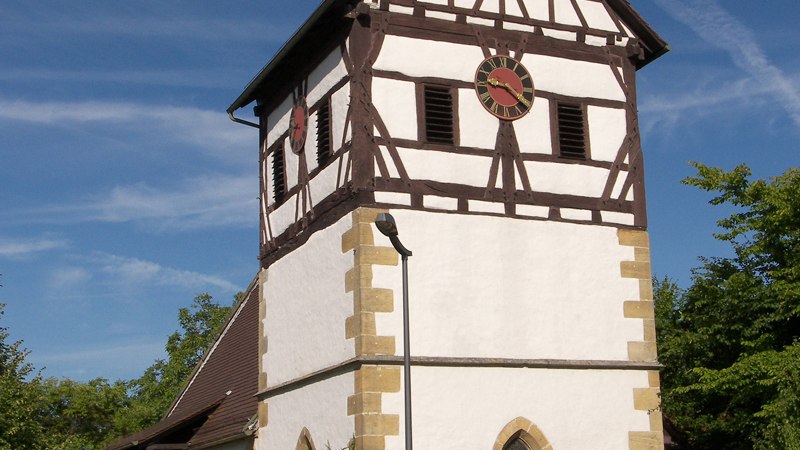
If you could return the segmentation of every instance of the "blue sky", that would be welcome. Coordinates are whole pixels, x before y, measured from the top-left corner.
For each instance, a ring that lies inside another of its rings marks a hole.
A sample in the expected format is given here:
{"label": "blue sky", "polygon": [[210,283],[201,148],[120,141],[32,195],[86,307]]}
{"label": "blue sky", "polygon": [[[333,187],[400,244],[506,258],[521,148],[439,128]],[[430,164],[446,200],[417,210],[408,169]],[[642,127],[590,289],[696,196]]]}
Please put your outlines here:
{"label": "blue sky", "polygon": [[[257,270],[257,131],[228,121],[224,111],[258,71],[317,5],[316,1],[280,0],[239,2],[71,1],[0,1],[0,285],[0,303],[8,304],[2,324],[32,352],[28,358],[48,376],[77,378],[134,378],[162,354],[167,335],[177,328],[177,310],[203,291],[228,304],[236,292],[245,288]],[[670,276],[686,286],[699,255],[716,256],[727,251],[711,237],[722,211],[706,205],[710,196],[678,183],[693,172],[689,160],[727,168],[747,162],[759,178],[778,174],[800,162],[800,31],[796,27],[800,6],[795,0],[756,2],[751,0],[633,0],[633,5],[674,49],[638,73],[639,104],[644,146],[654,272]]]}

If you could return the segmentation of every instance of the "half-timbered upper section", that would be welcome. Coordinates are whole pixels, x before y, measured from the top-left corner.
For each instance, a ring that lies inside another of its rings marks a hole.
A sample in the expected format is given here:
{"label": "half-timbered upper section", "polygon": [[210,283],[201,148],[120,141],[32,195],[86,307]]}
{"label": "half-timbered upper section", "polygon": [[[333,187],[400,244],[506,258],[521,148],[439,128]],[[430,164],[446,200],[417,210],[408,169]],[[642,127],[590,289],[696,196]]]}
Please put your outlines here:
{"label": "half-timbered upper section", "polygon": [[326,0],[228,109],[229,114],[254,102],[261,144],[261,257],[265,265],[301,243],[307,236],[357,205],[388,206],[643,228],[646,224],[642,155],[636,109],[635,71],[667,51],[669,47],[624,0]]}

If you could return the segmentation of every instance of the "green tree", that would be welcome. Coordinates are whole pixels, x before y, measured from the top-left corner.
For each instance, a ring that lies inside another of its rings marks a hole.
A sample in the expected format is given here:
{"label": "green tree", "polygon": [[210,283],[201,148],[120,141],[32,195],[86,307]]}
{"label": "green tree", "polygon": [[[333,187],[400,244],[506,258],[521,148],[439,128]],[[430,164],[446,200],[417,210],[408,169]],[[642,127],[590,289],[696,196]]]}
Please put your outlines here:
{"label": "green tree", "polygon": [[[230,306],[221,306],[213,302],[211,296],[203,294],[196,297],[189,308],[180,308],[178,316],[180,329],[169,337],[166,347],[168,359],[156,361],[139,379],[112,382],[99,378],[85,383],[66,379],[44,379],[26,359],[28,351],[22,348],[22,341],[8,342],[9,334],[7,328],[0,326],[0,450],[48,449],[53,450],[92,450],[104,448],[105,444],[117,437],[137,431],[158,421],[166,411],[207,349],[217,337],[230,311]],[[0,319],[5,306],[0,304]]]}
{"label": "green tree", "polygon": [[129,403],[126,384],[121,381],[110,383],[107,379],[98,378],[85,383],[66,379],[47,379],[41,384],[42,388],[41,406],[42,410],[41,423],[48,432],[41,438],[46,444],[44,448],[61,450],[102,449],[106,441],[114,435],[114,415]]}
{"label": "green tree", "polygon": [[685,179],[685,183],[716,194],[710,204],[732,207],[733,213],[717,222],[722,231],[714,236],[732,247],[732,257],[701,258],[702,265],[694,270],[691,287],[683,291],[667,279],[656,281],[655,288],[660,360],[665,366],[663,373],[663,406],[665,411],[688,435],[687,447],[699,449],[774,449],[800,449],[800,284],[800,170],[794,168],[769,180],[750,180],[750,170],[744,164],[729,172],[695,163],[698,175]]}
{"label": "green tree", "polygon": [[[8,342],[9,334],[7,327],[0,327],[0,449],[13,449],[18,450],[39,449],[38,438],[41,434],[43,429],[39,421],[40,377],[31,364],[25,360],[29,352],[23,348],[21,341]],[[5,305],[0,303],[0,320],[3,316]]]}
{"label": "green tree", "polygon": [[216,304],[209,294],[201,294],[194,298],[192,305],[188,308],[180,308],[178,316],[180,329],[169,336],[166,346],[167,360],[157,360],[141,377],[130,382],[128,386],[131,393],[131,403],[125,408],[120,410],[115,418],[115,431],[119,436],[140,430],[157,422],[165,413],[182,388],[209,346],[215,341],[232,307]]}

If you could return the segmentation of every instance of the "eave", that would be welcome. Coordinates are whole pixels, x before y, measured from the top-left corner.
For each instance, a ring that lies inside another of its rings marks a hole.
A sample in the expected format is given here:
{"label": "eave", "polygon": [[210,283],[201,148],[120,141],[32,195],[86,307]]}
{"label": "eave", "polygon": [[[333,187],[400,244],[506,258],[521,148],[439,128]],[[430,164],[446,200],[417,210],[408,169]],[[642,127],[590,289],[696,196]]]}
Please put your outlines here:
{"label": "eave", "polygon": [[634,32],[638,39],[644,50],[644,58],[638,61],[636,65],[637,69],[640,69],[669,51],[670,48],[666,41],[658,35],[655,31],[630,4],[627,0],[606,0],[608,4],[619,16],[626,25]]}
{"label": "eave", "polygon": [[[335,22],[349,20],[348,13],[355,9],[360,0],[323,0],[314,12],[248,84],[240,95],[226,110],[231,118],[235,111],[248,105],[257,99],[261,86],[268,82],[282,79],[281,75],[287,75],[286,66],[292,66],[289,60],[297,60],[297,48],[314,48],[313,42],[330,32],[330,28],[337,26]],[[640,69],[670,50],[669,46],[633,8],[627,0],[606,0],[608,4],[638,38],[644,50],[643,58],[636,62],[636,68]]]}
{"label": "eave", "polygon": [[319,38],[319,34],[331,21],[342,20],[348,12],[354,8],[353,0],[323,0],[314,12],[280,49],[276,54],[247,85],[245,89],[233,103],[226,109],[229,115],[256,100],[259,87],[266,81],[274,76],[276,71],[291,57],[296,48],[310,40]]}

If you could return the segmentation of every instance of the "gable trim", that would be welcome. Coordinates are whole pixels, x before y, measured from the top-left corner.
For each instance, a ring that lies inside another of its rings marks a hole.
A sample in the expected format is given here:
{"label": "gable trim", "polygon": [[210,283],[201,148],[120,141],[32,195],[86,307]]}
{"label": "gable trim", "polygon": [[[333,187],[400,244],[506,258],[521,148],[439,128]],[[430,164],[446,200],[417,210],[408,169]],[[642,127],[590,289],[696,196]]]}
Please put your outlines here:
{"label": "gable trim", "polygon": [[180,403],[191,386],[209,359],[231,327],[245,306],[251,294],[258,286],[258,277],[256,276],[245,291],[243,296],[232,309],[226,324],[222,331],[214,342],[206,351],[200,362],[194,369],[180,393],[170,406],[167,413],[161,418],[163,420],[171,416]]}

